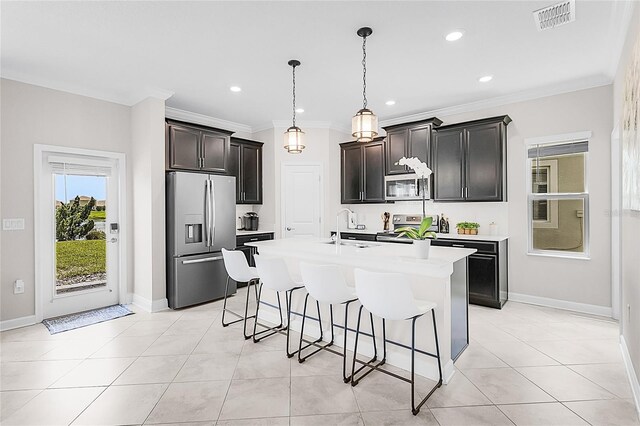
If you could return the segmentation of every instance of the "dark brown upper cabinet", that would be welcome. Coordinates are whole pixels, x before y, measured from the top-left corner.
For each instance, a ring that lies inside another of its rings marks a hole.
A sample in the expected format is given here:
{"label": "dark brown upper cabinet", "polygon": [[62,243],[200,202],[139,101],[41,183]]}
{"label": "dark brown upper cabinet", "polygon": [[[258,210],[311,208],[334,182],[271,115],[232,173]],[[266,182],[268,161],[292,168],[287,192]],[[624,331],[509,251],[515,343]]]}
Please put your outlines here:
{"label": "dark brown upper cabinet", "polygon": [[341,204],[380,203],[385,203],[384,184],[384,167],[385,149],[384,138],[377,138],[372,142],[367,143],[351,142],[341,144]]}
{"label": "dark brown upper cabinet", "polygon": [[232,132],[184,123],[172,120],[166,120],[166,145],[167,149],[166,166],[167,170],[194,170],[215,173],[227,174],[229,169],[230,139]]}
{"label": "dark brown upper cabinet", "polygon": [[432,130],[443,122],[434,117],[427,120],[390,126],[384,128],[387,134],[386,138],[385,155],[385,175],[406,174],[412,171],[405,166],[397,165],[398,160],[403,157],[416,157],[430,166],[430,149]]}
{"label": "dark brown upper cabinet", "polygon": [[229,174],[236,177],[236,204],[263,204],[262,149],[263,143],[239,138],[231,138],[230,147],[230,157]]}
{"label": "dark brown upper cabinet", "polygon": [[506,201],[506,176],[507,125],[512,121],[507,115],[452,125],[442,126],[435,130],[431,148],[432,164],[434,175],[433,183],[434,191],[433,195],[434,201]]}

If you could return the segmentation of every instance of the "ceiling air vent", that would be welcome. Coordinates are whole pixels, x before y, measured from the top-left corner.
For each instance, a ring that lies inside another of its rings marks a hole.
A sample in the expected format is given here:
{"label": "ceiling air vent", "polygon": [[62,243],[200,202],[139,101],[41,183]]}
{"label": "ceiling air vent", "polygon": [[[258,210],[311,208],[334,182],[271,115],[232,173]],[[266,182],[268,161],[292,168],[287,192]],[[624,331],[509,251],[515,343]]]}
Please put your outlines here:
{"label": "ceiling air vent", "polygon": [[549,29],[575,21],[575,0],[568,0],[533,12],[534,20],[538,31],[541,31]]}

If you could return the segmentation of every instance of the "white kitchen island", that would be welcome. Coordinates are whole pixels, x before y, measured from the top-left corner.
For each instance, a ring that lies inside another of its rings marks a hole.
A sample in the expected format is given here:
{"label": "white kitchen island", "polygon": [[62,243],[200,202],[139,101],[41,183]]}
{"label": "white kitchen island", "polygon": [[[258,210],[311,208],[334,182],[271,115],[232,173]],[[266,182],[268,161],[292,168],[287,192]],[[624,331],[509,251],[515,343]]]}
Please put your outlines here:
{"label": "white kitchen island", "polygon": [[[347,242],[337,247],[328,239],[293,238],[251,243],[263,257],[282,257],[286,261],[293,279],[300,282],[299,262],[340,265],[349,284],[354,285],[353,270],[359,268],[373,271],[405,273],[410,277],[415,298],[437,303],[436,313],[444,382],[448,382],[454,372],[453,362],[468,345],[468,309],[467,258],[475,249],[431,247],[429,260],[417,259],[411,244]],[[410,361],[410,351],[403,347],[409,346],[411,334],[410,321],[387,321],[387,363],[408,370]],[[421,351],[436,353],[430,316],[425,316],[417,321],[416,347]],[[260,310],[260,320],[272,323],[279,323],[279,317],[276,309],[270,309],[266,306],[277,307],[276,295],[269,291],[264,291],[262,297],[263,306]],[[416,352],[416,373],[436,380],[438,376],[436,359]],[[305,290],[293,291],[291,330],[299,330]],[[364,357],[372,355],[373,349],[370,337],[362,337],[357,351]],[[359,303],[352,303],[348,314],[350,330],[355,330]],[[322,316],[325,341],[330,339],[328,307],[322,305]],[[319,332],[316,321],[309,321],[305,328],[305,334],[316,337]],[[342,326],[344,322],[344,307],[334,307],[335,324]],[[343,329],[336,327],[335,345],[341,346]],[[310,303],[307,309],[307,315],[317,318],[315,303]],[[363,313],[362,330],[369,333],[371,328]],[[348,338],[350,348],[353,344],[355,333],[350,331]],[[381,324],[376,323],[376,337],[381,338]],[[379,340],[378,349],[380,359],[382,345]]]}

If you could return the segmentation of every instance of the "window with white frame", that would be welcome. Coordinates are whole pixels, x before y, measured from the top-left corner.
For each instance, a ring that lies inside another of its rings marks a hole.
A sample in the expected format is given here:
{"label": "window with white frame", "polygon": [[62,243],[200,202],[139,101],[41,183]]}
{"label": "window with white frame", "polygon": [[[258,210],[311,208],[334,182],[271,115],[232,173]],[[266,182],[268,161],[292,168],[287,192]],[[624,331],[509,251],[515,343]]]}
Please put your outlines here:
{"label": "window with white frame", "polygon": [[527,169],[529,241],[529,254],[536,254],[575,257],[588,257],[588,207],[589,195],[587,189],[586,161],[588,150],[588,140],[565,140],[553,141],[554,138],[541,140],[528,141]]}

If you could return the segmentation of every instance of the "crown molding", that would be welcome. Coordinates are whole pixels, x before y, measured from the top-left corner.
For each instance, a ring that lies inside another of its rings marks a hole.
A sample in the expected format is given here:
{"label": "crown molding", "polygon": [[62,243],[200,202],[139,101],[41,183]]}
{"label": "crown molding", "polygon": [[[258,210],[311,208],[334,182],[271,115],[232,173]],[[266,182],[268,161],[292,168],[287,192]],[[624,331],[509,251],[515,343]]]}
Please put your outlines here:
{"label": "crown molding", "polygon": [[167,118],[174,119],[191,123],[203,125],[236,132],[253,133],[253,129],[249,126],[244,124],[230,121],[192,112],[166,106],[165,109],[165,114]]}
{"label": "crown molding", "polygon": [[469,103],[456,106],[451,106],[413,114],[381,120],[379,126],[383,127],[410,122],[423,120],[434,117],[440,118],[452,115],[472,112],[494,107],[502,106],[514,103],[547,97],[582,90],[609,85],[613,82],[609,76],[595,76],[547,87],[519,92],[512,94]]}
{"label": "crown molding", "polygon": [[135,105],[137,97],[130,94],[121,96],[98,90],[89,89],[85,86],[72,85],[64,85],[45,78],[35,78],[11,72],[4,71],[0,77],[3,79],[16,81],[22,83],[70,94],[81,96],[126,106],[130,106]]}
{"label": "crown molding", "polygon": [[165,101],[171,97],[175,94],[175,92],[163,89],[157,88],[149,88],[140,92],[137,103],[149,98],[159,99]]}

